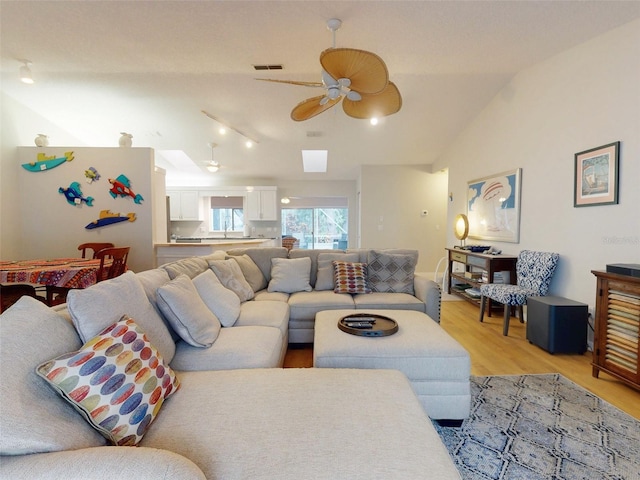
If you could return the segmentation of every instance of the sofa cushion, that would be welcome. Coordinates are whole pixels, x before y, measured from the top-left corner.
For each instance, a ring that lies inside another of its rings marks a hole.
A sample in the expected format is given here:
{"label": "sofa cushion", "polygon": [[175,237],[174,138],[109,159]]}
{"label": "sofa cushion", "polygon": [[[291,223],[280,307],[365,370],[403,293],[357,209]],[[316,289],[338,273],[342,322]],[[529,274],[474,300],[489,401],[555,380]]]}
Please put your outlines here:
{"label": "sofa cushion", "polygon": [[321,254],[331,253],[335,254],[341,252],[340,250],[326,249],[293,249],[289,251],[288,258],[292,259],[303,258],[311,258],[310,284],[314,289],[317,281],[318,261]]}
{"label": "sofa cushion", "polygon": [[316,312],[324,310],[345,309],[354,308],[353,296],[349,294],[337,294],[330,290],[319,291],[315,290],[311,292],[299,292],[291,294],[289,299],[290,317],[290,321],[305,320],[314,320]]}
{"label": "sofa cushion", "polygon": [[166,325],[149,301],[139,280],[133,272],[129,271],[113,279],[100,282],[86,289],[72,289],[67,296],[67,307],[82,341],[86,342],[126,314],[136,319],[136,321],[145,332],[150,341],[161,353],[166,362],[170,362],[175,352],[175,343]]}
{"label": "sofa cushion", "polygon": [[283,247],[254,247],[252,248],[247,248],[231,249],[226,252],[228,256],[233,256],[247,254],[254,261],[261,271],[267,282],[270,280],[271,270],[271,258],[287,258],[288,254],[288,250]]}
{"label": "sofa cushion", "polygon": [[282,366],[283,344],[281,332],[276,328],[261,326],[235,326],[231,328],[225,328],[221,329],[219,336],[211,348],[206,349],[196,348],[182,341],[176,343],[176,354],[171,364],[172,368],[178,371],[213,370],[224,370],[250,368],[276,368]]}
{"label": "sofa cushion", "polygon": [[[143,441],[143,446],[171,450],[192,459],[203,471],[208,479],[373,479],[461,479],[440,438],[422,408],[405,375],[398,371],[386,370],[293,368],[214,372],[189,372],[180,377],[188,395],[175,395],[166,405],[168,415],[160,414],[156,428],[151,429]],[[205,415],[193,404],[211,406]],[[364,403],[367,408],[357,408]]]}
{"label": "sofa cushion", "polygon": [[254,297],[254,292],[242,273],[239,264],[234,260],[228,259],[226,260],[219,260],[209,261],[209,266],[213,271],[224,286],[234,292],[239,298],[241,302],[248,301]]}
{"label": "sofa cushion", "polygon": [[373,292],[386,292],[414,294],[414,277],[418,256],[417,251],[413,254],[406,253],[392,253],[383,251],[373,250],[368,254],[369,276],[369,285]]}
{"label": "sofa cushion", "polygon": [[242,304],[240,314],[234,327],[253,326],[265,326],[277,328],[281,332],[283,341],[287,339],[289,323],[289,304],[282,302],[261,302],[251,301]]}
{"label": "sofa cushion", "polygon": [[194,346],[207,348],[211,346],[216,339],[221,327],[219,319],[208,307],[199,295],[191,279],[186,274],[182,274],[158,289],[157,296],[159,307],[174,329],[183,340]]}
{"label": "sofa cushion", "polygon": [[334,252],[332,253],[321,253],[318,255],[317,274],[314,290],[333,290],[335,286],[334,277],[334,270],[333,261],[337,260],[349,262],[359,262],[359,254],[351,254]]}
{"label": "sofa cushion", "polygon": [[36,365],[66,352],[80,348],[82,344],[72,324],[39,301],[24,295],[20,300],[0,315],[0,455],[18,455],[78,449],[105,445],[105,439],[88,425],[71,406],[59,400],[55,392],[40,379],[35,372]]}
{"label": "sofa cushion", "polygon": [[290,293],[302,291],[311,291],[312,288],[309,282],[311,266],[311,259],[307,257],[304,258],[292,259],[272,258],[271,280],[269,282],[267,290],[270,292],[279,292]]}
{"label": "sofa cushion", "polygon": [[208,260],[203,257],[191,257],[183,259],[163,265],[160,267],[166,271],[172,280],[181,274],[186,274],[189,278],[193,278],[208,268]]}
{"label": "sofa cushion", "polygon": [[219,320],[223,327],[230,327],[234,325],[240,313],[241,305],[239,297],[231,290],[225,287],[211,269],[207,270],[193,279],[192,281],[199,295],[206,305],[215,315]]}
{"label": "sofa cushion", "polygon": [[359,262],[346,262],[333,260],[334,272],[334,293],[349,293],[353,294],[360,293],[370,293],[371,291],[367,282],[367,264]]}
{"label": "sofa cushion", "polygon": [[257,291],[253,301],[273,301],[282,302],[286,303],[291,295],[283,292],[269,292],[265,289],[258,292]]}
{"label": "sofa cushion", "polygon": [[267,287],[267,281],[257,265],[247,254],[234,256],[228,256],[225,258],[232,258],[238,263],[243,274],[246,280],[249,284],[254,292],[259,291]]}
{"label": "sofa cushion", "polygon": [[157,304],[157,289],[171,280],[166,270],[161,268],[156,268],[136,273],[136,277],[141,283],[149,301],[158,313],[167,327],[174,341],[178,341],[180,337],[173,329],[173,328],[160,310]]}
{"label": "sofa cushion", "polygon": [[166,399],[179,388],[179,381],[172,370],[165,365],[160,354],[149,342],[144,333],[132,318],[125,316],[120,321],[113,324],[85,344],[80,350],[67,353],[39,365],[35,371],[68,402],[97,430],[115,445],[124,446],[138,445]]}
{"label": "sofa cushion", "polygon": [[353,299],[356,309],[390,309],[413,310],[425,312],[425,304],[419,299],[412,295],[404,293],[391,293],[373,292],[368,294],[362,294],[354,295]]}

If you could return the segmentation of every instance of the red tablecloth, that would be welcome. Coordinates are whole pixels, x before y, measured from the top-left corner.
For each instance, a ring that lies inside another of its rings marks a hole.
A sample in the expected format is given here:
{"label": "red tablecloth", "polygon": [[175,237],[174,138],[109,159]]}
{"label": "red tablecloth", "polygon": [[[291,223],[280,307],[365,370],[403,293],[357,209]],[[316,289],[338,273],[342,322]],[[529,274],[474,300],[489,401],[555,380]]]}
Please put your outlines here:
{"label": "red tablecloth", "polygon": [[45,259],[17,261],[0,261],[0,282],[31,283],[69,288],[86,288],[96,283],[98,270],[100,265],[100,259],[59,258],[47,260]]}

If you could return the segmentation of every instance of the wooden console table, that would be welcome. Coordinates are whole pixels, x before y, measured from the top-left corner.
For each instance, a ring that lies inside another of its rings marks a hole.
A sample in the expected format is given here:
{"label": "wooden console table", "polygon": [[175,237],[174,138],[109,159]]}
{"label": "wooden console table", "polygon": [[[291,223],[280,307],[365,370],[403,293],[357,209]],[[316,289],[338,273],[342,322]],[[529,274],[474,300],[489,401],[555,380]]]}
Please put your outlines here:
{"label": "wooden console table", "polygon": [[594,330],[594,348],[592,364],[592,375],[597,378],[600,371],[604,371],[640,391],[640,278],[601,271],[591,271],[597,278],[595,323]]}
{"label": "wooden console table", "polygon": [[[448,252],[448,284],[447,293],[457,295],[472,303],[479,306],[480,302],[480,297],[471,295],[463,289],[455,288],[454,281],[456,281],[458,285],[467,284],[474,288],[478,289],[483,282],[483,277],[485,278],[484,283],[489,283],[493,282],[495,273],[505,271],[509,272],[509,283],[516,284],[516,266],[517,256],[498,254],[500,255],[470,252],[472,251],[458,248],[445,248]],[[454,261],[464,265],[464,271],[458,272],[453,271]],[[490,299],[488,299],[488,311],[490,317],[493,306]],[[496,308],[502,308],[502,305],[496,305]]]}

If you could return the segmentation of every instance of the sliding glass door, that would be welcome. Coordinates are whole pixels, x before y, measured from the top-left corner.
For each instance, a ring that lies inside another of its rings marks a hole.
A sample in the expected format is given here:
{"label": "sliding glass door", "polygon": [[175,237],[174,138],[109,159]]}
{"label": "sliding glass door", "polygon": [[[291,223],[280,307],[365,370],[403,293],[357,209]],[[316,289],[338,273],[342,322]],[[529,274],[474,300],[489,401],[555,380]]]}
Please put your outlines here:
{"label": "sliding glass door", "polygon": [[296,237],[300,243],[295,248],[308,249],[347,249],[348,235],[348,209],[332,207],[308,207],[306,208],[282,208],[282,235]]}

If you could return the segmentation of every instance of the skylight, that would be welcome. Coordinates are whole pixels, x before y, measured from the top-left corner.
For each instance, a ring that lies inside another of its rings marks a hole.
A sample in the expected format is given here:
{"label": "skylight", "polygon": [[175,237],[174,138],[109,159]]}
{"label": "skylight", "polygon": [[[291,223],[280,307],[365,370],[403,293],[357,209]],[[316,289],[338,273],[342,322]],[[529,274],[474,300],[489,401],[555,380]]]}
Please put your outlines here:
{"label": "skylight", "polygon": [[302,150],[303,167],[304,173],[326,173],[327,169],[327,164],[328,150]]}

